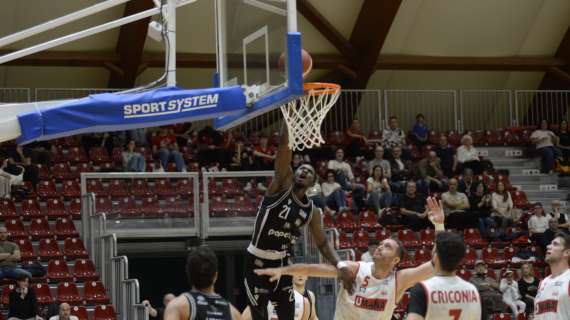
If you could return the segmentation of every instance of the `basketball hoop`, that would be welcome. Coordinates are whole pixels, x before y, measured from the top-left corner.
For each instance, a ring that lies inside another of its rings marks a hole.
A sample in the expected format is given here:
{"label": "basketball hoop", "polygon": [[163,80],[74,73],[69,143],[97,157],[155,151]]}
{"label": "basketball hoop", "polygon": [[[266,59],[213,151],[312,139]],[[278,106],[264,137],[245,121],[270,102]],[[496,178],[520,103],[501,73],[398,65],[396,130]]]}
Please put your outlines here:
{"label": "basketball hoop", "polygon": [[288,146],[294,151],[300,151],[313,148],[318,147],[325,142],[320,131],[322,123],[327,113],[339,98],[341,86],[331,83],[304,83],[304,95],[298,99],[281,106],[281,110],[287,124],[289,140]]}

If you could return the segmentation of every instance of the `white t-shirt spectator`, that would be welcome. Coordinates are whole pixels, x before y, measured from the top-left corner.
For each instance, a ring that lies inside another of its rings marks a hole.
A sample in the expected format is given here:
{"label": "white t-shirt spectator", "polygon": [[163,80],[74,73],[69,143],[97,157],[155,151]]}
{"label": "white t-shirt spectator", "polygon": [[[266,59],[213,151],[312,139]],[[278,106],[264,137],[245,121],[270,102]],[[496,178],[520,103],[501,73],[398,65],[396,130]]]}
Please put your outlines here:
{"label": "white t-shirt spectator", "polygon": [[447,206],[447,204],[452,204],[450,205],[458,206],[463,205],[461,206],[466,207],[469,205],[469,201],[467,197],[464,193],[458,192],[456,192],[453,194],[449,191],[442,194],[442,200],[444,207],[444,211],[447,215],[448,214],[452,212],[463,212],[466,210],[464,209],[453,209]]}
{"label": "white t-shirt spectator", "polygon": [[327,197],[336,190],[341,188],[340,184],[336,182],[332,183],[324,182],[321,185],[321,189],[324,196]]}
{"label": "white t-shirt spectator", "polygon": [[507,199],[505,202],[503,195],[493,192],[491,197],[492,203],[492,208],[501,213],[501,214],[505,214],[513,208],[513,202],[510,193],[507,192]]}
{"label": "white t-shirt spectator", "polygon": [[472,160],[478,161],[479,159],[478,152],[476,148],[472,146],[470,149],[465,148],[465,146],[461,145],[457,150],[457,158],[458,162],[463,163],[469,161],[474,161]]}
{"label": "white t-shirt spectator", "polygon": [[317,196],[321,194],[322,193],[321,186],[319,183],[314,183],[312,187],[308,188],[306,192],[307,197]]}
{"label": "white t-shirt spectator", "polygon": [[536,130],[530,135],[531,140],[537,139],[538,140],[535,144],[537,149],[538,149],[554,145],[552,139],[555,136],[553,132],[549,130],[542,130],[538,129],[540,130]]}
{"label": "white t-shirt spectator", "polygon": [[528,230],[534,233],[541,233],[545,232],[548,228],[549,226],[548,224],[551,217],[546,215],[539,216],[535,214],[533,215],[532,215],[528,222]]}
{"label": "white t-shirt spectator", "polygon": [[329,160],[328,165],[327,164],[328,169],[335,171],[342,171],[346,176],[351,181],[354,177],[352,170],[349,164],[345,161],[339,161],[335,159],[336,160]]}

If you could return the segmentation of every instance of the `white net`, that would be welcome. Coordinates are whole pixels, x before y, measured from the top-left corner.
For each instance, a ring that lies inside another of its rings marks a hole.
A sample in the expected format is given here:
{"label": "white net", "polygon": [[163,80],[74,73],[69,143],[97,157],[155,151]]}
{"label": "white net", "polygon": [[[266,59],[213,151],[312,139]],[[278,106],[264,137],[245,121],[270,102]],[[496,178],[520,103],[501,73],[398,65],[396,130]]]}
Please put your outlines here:
{"label": "white net", "polygon": [[300,151],[321,146],[325,141],[322,136],[321,131],[321,126],[324,119],[328,112],[339,98],[340,92],[340,86],[335,84],[321,83],[305,83],[305,95],[284,105],[281,106],[281,110],[287,124],[289,140],[289,147],[294,151]]}

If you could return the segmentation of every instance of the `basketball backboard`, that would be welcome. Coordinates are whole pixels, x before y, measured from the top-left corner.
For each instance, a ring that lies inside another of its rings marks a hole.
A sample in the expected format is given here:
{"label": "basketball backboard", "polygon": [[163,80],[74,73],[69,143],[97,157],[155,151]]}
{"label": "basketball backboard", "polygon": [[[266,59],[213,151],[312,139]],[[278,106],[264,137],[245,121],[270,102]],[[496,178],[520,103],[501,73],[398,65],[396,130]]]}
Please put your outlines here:
{"label": "basketball backboard", "polygon": [[[216,119],[214,126],[219,129],[229,129],[266,112],[270,111],[295,98],[303,93],[303,87],[301,55],[301,37],[297,30],[297,21],[296,0],[216,0],[217,72],[217,85],[224,87],[239,85],[243,87],[248,101],[248,108],[241,112]],[[279,68],[280,55],[284,55],[283,66]]]}

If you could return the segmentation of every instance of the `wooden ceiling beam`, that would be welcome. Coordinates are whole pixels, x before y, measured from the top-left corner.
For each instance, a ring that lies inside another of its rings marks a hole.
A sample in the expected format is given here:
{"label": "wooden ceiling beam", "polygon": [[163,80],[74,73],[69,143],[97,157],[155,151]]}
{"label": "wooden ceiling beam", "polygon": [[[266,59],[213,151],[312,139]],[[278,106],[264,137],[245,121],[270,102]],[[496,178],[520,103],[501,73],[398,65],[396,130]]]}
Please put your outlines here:
{"label": "wooden ceiling beam", "polygon": [[[538,89],[545,90],[566,90],[570,89],[570,82],[568,82],[563,74],[570,74],[570,65],[564,65],[566,66],[552,67],[557,69],[551,69],[545,74],[541,83]],[[570,27],[568,27],[564,36],[559,46],[555,55],[555,58],[562,59],[566,61],[570,61]]]}

